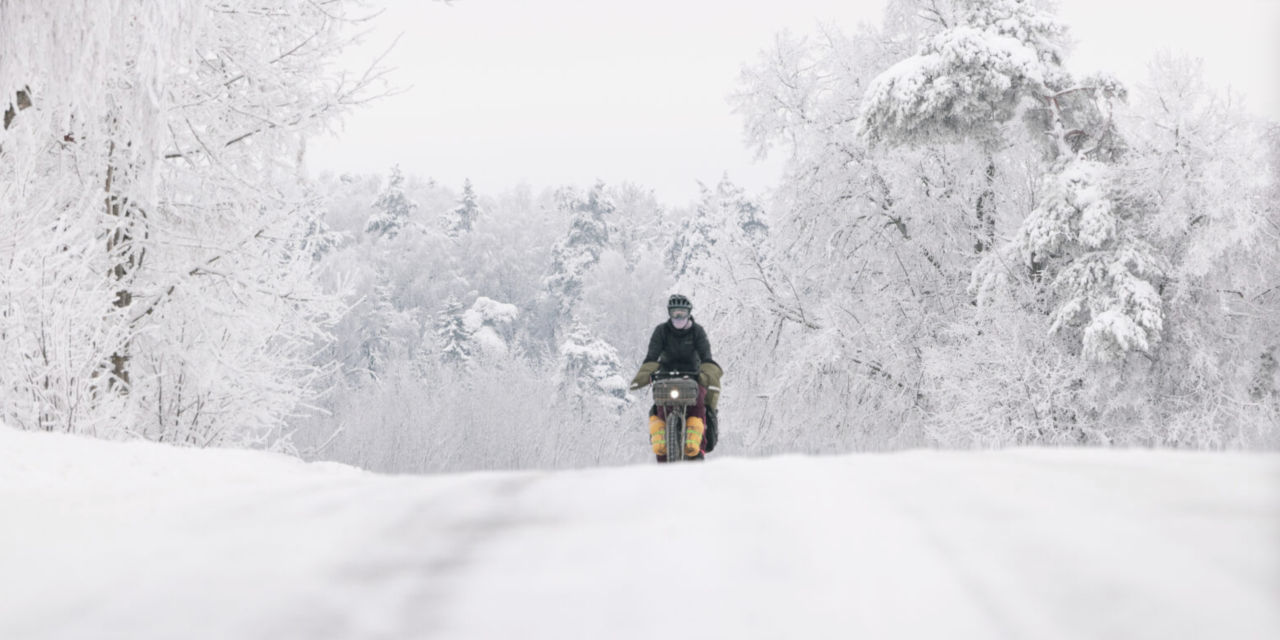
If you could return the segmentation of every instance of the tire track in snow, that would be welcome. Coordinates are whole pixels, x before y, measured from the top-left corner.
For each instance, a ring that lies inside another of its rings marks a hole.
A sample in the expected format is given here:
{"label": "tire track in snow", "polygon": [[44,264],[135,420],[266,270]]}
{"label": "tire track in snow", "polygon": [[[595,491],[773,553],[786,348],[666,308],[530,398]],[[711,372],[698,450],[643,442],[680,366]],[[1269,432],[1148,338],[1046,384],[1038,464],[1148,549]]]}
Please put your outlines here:
{"label": "tire track in snow", "polygon": [[401,485],[385,488],[387,495],[403,502],[396,517],[372,530],[367,538],[368,552],[349,559],[332,573],[339,586],[363,591],[374,590],[400,602],[394,608],[395,624],[386,629],[387,638],[432,638],[447,634],[448,615],[459,578],[466,574],[478,554],[496,539],[526,527],[554,525],[551,520],[527,518],[520,507],[523,497],[538,480],[535,474],[519,474],[482,480],[480,492],[474,484],[456,492],[433,492],[419,497],[412,480],[406,479]]}

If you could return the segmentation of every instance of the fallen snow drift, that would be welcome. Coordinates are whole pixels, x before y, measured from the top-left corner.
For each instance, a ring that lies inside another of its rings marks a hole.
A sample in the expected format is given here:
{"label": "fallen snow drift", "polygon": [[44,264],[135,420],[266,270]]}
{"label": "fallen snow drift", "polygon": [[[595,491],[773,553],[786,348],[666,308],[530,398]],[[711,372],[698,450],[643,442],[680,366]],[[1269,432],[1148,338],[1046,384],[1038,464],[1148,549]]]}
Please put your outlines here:
{"label": "fallen snow drift", "polygon": [[540,473],[497,473],[395,478],[256,452],[176,449],[148,443],[113,443],[0,428],[0,638],[220,638],[806,638],[1280,638],[1280,455],[1055,450],[727,459],[696,465]]}

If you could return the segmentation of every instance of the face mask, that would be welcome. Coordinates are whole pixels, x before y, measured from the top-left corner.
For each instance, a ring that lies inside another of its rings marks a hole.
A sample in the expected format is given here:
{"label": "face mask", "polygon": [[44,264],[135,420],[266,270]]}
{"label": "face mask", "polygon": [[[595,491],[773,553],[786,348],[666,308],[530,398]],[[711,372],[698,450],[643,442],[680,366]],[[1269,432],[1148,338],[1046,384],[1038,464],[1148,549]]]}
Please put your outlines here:
{"label": "face mask", "polygon": [[684,330],[691,323],[690,319],[686,317],[682,318],[677,318],[673,317],[672,320],[673,326],[677,329]]}

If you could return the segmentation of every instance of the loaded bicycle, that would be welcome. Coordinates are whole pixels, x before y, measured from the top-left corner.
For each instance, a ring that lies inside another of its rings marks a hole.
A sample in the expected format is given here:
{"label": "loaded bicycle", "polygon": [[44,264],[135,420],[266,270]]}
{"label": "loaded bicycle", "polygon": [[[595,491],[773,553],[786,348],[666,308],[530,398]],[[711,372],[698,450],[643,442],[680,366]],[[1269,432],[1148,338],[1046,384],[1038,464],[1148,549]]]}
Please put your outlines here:
{"label": "loaded bicycle", "polygon": [[687,372],[659,372],[652,375],[652,383],[654,399],[659,418],[665,417],[665,433],[666,451],[665,462],[676,462],[703,458],[701,451],[695,456],[687,456],[685,445],[689,407],[698,404],[700,392],[696,374]]}

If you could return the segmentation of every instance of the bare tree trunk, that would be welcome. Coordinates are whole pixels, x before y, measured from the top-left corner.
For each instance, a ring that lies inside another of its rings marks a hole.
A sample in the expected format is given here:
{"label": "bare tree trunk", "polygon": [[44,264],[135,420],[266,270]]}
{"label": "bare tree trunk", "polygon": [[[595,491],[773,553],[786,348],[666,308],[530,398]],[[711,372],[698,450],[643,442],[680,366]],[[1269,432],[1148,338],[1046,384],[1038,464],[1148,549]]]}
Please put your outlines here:
{"label": "bare tree trunk", "polygon": [[[125,283],[127,277],[137,265],[132,244],[133,237],[130,228],[131,208],[126,198],[121,197],[113,191],[116,166],[111,160],[116,145],[112,141],[109,153],[109,163],[105,188],[106,194],[106,207],[108,215],[120,219],[108,234],[106,248],[108,253],[116,262],[109,272],[120,285],[114,305],[117,309],[124,309],[132,304],[132,293]],[[108,382],[109,388],[114,388],[118,385],[122,393],[128,393],[130,384],[128,344],[128,340],[121,348],[110,356],[112,378]]]}
{"label": "bare tree trunk", "polygon": [[987,163],[985,171],[985,188],[979,196],[976,203],[976,218],[978,229],[978,239],[975,244],[975,252],[981,254],[993,247],[995,240],[995,191],[994,186],[997,168],[992,154],[989,150],[986,155]]}

